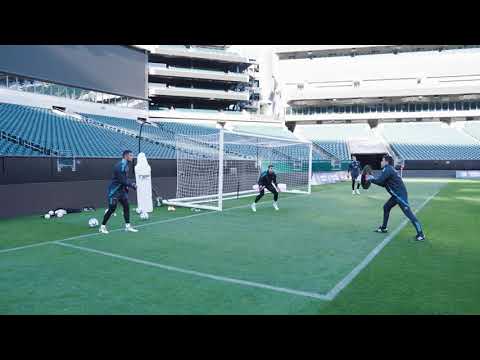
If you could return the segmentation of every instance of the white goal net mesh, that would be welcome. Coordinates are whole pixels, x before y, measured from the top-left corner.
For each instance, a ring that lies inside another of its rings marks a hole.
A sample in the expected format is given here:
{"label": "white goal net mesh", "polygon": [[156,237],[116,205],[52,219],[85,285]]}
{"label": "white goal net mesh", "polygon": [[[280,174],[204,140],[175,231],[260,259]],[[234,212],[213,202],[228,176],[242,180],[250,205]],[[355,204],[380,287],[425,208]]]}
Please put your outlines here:
{"label": "white goal net mesh", "polygon": [[168,200],[166,204],[217,210],[222,210],[222,205],[224,200],[256,195],[258,191],[257,183],[261,172],[267,170],[269,164],[272,164],[277,175],[277,181],[282,191],[304,193],[310,193],[311,153],[311,144],[294,140],[247,135],[233,132],[223,132],[205,135],[176,135],[177,179],[177,185],[176,198]]}

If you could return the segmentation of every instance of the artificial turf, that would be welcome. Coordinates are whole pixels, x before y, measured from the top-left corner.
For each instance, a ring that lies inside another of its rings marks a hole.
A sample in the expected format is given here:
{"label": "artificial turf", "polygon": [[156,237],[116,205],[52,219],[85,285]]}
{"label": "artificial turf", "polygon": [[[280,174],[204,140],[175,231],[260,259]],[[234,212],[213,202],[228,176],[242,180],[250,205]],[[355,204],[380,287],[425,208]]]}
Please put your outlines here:
{"label": "artificial turf", "polygon": [[[388,196],[383,189],[374,187],[360,196],[352,196],[347,183],[314,187],[312,196],[281,194],[280,212],[274,212],[268,194],[255,214],[248,207],[249,198],[226,202],[226,211],[219,213],[195,212],[178,208],[176,212],[167,212],[165,208],[156,209],[148,221],[142,222],[132,213],[136,223],[142,225],[138,234],[114,232],[106,236],[97,234],[86,225],[90,217],[102,218],[103,208],[94,213],[70,214],[61,219],[45,220],[39,216],[0,220],[0,314],[385,314],[478,313],[480,308],[480,271],[475,268],[480,252],[480,246],[475,235],[480,199],[480,183],[474,181],[408,181],[411,206],[415,209],[431,195],[441,190],[419,214],[428,238],[424,243],[413,242],[414,230],[409,223],[332,302],[274,290],[227,282],[152,266],[142,261],[223,277],[316,294],[325,294],[366,257],[386,236],[371,232],[381,221],[381,206]],[[390,227],[395,230],[405,218],[397,207],[392,213]],[[84,234],[92,234],[64,242],[81,248],[66,247],[52,242]],[[109,225],[112,230],[121,227],[122,217],[120,212]],[[23,246],[28,246],[11,252],[6,250]],[[124,256],[117,259],[107,254]],[[141,261],[130,261],[124,257]]]}

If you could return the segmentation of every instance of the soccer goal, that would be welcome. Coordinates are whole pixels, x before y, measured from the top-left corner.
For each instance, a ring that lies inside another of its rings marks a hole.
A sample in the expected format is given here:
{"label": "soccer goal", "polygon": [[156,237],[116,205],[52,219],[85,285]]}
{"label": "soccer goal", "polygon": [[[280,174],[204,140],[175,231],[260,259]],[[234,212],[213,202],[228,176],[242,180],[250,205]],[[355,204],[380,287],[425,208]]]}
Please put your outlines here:
{"label": "soccer goal", "polygon": [[277,182],[282,192],[310,194],[311,190],[312,152],[312,144],[306,141],[248,134],[225,130],[221,128],[219,132],[205,135],[177,135],[175,140],[177,164],[177,183],[176,198],[164,201],[165,204],[179,206],[221,211],[225,200],[235,199],[258,194],[257,182],[261,172],[267,170],[269,164],[272,164],[277,175]]}

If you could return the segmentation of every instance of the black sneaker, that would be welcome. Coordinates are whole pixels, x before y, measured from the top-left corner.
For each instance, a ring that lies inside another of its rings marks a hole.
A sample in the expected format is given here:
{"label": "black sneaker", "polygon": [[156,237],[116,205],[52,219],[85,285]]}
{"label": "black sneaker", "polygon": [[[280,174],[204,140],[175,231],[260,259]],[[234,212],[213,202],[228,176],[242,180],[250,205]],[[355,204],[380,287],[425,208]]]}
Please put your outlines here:
{"label": "black sneaker", "polygon": [[417,234],[415,238],[416,241],[425,241],[425,237],[424,234]]}
{"label": "black sneaker", "polygon": [[388,228],[384,228],[381,226],[379,227],[377,227],[379,228],[375,230],[375,232],[380,233],[386,233],[388,232]]}

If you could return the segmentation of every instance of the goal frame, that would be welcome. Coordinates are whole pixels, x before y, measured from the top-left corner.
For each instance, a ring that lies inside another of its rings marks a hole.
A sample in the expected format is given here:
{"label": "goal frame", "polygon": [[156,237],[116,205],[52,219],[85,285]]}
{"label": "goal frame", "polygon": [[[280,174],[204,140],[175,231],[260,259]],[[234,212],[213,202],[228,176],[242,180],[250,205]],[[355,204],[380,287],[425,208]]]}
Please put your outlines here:
{"label": "goal frame", "polygon": [[[217,194],[199,196],[195,197],[177,198],[164,200],[162,204],[173,206],[192,208],[216,211],[223,211],[223,201],[233,199],[248,197],[258,194],[258,191],[253,189],[234,192],[224,193],[223,189],[224,169],[225,130],[222,125],[219,130],[218,179],[218,190]],[[308,165],[308,178],[307,191],[297,190],[287,190],[283,192],[287,193],[306,194],[311,194],[312,172],[312,163],[313,143],[307,140],[283,138],[265,135],[251,133],[238,131],[228,131],[228,134],[232,134],[242,136],[246,136],[288,142],[292,144],[303,144],[309,146]],[[207,205],[203,203],[212,203],[217,202],[217,206]],[[179,185],[178,173],[177,175],[177,190]],[[177,167],[179,161],[177,156]]]}

